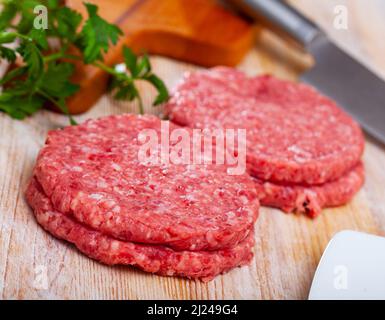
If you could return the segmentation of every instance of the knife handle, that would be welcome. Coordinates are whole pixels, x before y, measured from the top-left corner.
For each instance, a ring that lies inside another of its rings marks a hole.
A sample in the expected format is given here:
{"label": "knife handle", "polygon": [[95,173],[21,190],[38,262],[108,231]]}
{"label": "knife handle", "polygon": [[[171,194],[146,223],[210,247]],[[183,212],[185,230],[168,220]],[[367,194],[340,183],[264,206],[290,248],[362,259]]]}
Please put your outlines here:
{"label": "knife handle", "polygon": [[281,34],[288,36],[298,44],[305,48],[319,36],[324,34],[317,25],[312,22],[296,10],[282,0],[229,0],[230,3],[242,10],[245,14],[262,21],[275,31]]}

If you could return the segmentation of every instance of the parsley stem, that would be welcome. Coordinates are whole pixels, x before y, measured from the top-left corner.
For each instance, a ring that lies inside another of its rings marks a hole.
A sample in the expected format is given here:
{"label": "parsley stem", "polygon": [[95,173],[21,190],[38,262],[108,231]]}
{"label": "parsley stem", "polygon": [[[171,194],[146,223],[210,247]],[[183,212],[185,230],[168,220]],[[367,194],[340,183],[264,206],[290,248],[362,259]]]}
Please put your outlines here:
{"label": "parsley stem", "polygon": [[120,77],[126,74],[117,71],[113,68],[112,68],[101,62],[94,62],[93,65],[98,67],[106,72],[115,76]]}
{"label": "parsley stem", "polygon": [[57,101],[43,91],[41,90],[37,90],[37,93],[44,97],[44,98],[48,100],[55,105],[64,113],[68,116],[70,121],[71,125],[76,125],[77,123],[70,113],[66,105],[64,104],[62,104]]}
{"label": "parsley stem", "polygon": [[78,56],[69,54],[61,53],[63,52],[58,52],[44,57],[44,61],[47,62],[49,62],[61,59],[66,59],[77,60],[82,61],[82,58]]}
{"label": "parsley stem", "polygon": [[[108,66],[103,63],[98,61],[99,62],[94,62],[93,65],[98,67],[108,73],[116,77],[121,79],[123,78],[126,83],[129,84],[133,83],[134,81],[134,79],[130,77],[125,73],[117,71],[114,69]],[[136,97],[138,100],[139,112],[140,114],[144,114],[144,108],[143,101],[139,93]]]}
{"label": "parsley stem", "polygon": [[11,32],[13,33],[19,38],[27,41],[31,41],[33,40],[29,37],[25,35],[21,34],[17,32]]}
{"label": "parsley stem", "polygon": [[144,114],[144,110],[143,103],[142,99],[140,95],[137,96],[138,101],[139,109],[140,114],[142,115]]}
{"label": "parsley stem", "polygon": [[93,65],[98,67],[108,73],[116,77],[121,79],[123,78],[126,83],[129,84],[134,82],[134,79],[128,76],[126,73],[118,71],[113,68],[110,67],[101,62],[97,62],[93,63]]}

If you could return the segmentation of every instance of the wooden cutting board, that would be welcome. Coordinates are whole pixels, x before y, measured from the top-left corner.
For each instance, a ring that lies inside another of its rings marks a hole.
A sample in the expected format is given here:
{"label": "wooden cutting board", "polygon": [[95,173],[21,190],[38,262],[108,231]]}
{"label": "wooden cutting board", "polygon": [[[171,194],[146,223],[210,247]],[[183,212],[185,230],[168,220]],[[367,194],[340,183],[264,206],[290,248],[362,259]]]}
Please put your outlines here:
{"label": "wooden cutting board", "polygon": [[[67,124],[67,118],[46,110],[22,122],[12,120],[0,113],[0,297],[4,299],[39,299],[43,298],[74,299],[225,299],[306,299],[312,278],[321,255],[327,243],[336,232],[345,229],[359,230],[385,236],[385,148],[368,139],[364,159],[367,175],[366,184],[352,202],[343,207],[325,210],[319,218],[312,220],[302,215],[284,214],[278,210],[263,208],[256,226],[255,258],[250,266],[233,270],[209,283],[151,275],[129,267],[107,267],[85,257],[67,243],[54,239],[37,225],[30,210],[24,201],[23,192],[32,170],[37,152],[44,143],[47,131]],[[385,23],[381,15],[385,10],[385,2],[373,0],[364,4],[361,0],[344,1],[340,0],[318,1],[298,0],[292,2],[310,16],[317,20],[333,37],[376,70],[385,75],[384,59],[385,43],[378,41],[385,32]],[[250,74],[271,73],[284,78],[295,79],[307,60],[278,39],[264,32],[254,48],[238,67]],[[153,57],[152,62],[157,73],[165,79],[171,88],[186,70],[195,70],[195,66],[159,57]],[[137,105],[128,103],[116,103],[105,95],[92,110],[76,119],[80,121],[108,114],[136,111]],[[348,7],[350,15],[350,29],[346,31],[332,29],[333,9],[336,4],[343,4]],[[143,89],[148,112],[156,114],[161,109],[150,107],[154,92],[146,85]]]}

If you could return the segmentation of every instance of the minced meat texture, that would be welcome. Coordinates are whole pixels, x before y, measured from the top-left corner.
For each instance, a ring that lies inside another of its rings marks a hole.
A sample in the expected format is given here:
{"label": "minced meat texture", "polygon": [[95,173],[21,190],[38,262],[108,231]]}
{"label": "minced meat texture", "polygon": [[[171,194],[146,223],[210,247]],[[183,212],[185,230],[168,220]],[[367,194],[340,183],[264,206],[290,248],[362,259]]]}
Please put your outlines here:
{"label": "minced meat texture", "polygon": [[230,128],[247,130],[247,159],[249,172],[257,178],[265,181],[294,183],[311,185],[320,184],[337,179],[357,165],[363,153],[364,139],[359,125],[330,99],[322,95],[312,88],[306,85],[278,79],[271,76],[262,76],[249,78],[241,72],[231,68],[219,67],[213,69],[187,74],[175,89],[170,100],[166,105],[166,113],[174,123],[193,128]]}
{"label": "minced meat texture", "polygon": [[[160,120],[154,116],[140,116],[127,114],[86,121],[84,124],[50,132],[46,144],[39,154],[34,173],[36,178],[57,211],[74,218],[78,221],[94,229],[121,240],[141,243],[165,245],[177,250],[216,250],[233,246],[247,237],[258,215],[258,201],[254,183],[247,174],[237,176],[227,174],[226,165],[145,165],[138,160],[138,151],[141,144],[138,140],[138,133],[145,129],[153,129],[160,134]],[[171,124],[170,130],[178,127]]]}
{"label": "minced meat texture", "polygon": [[339,179],[321,185],[309,186],[278,184],[255,179],[260,200],[262,205],[270,206],[279,208],[287,212],[297,212],[304,213],[312,217],[316,216],[321,212],[322,208],[338,206],[346,204],[358,191],[362,186],[364,182],[364,168],[362,162],[353,169]]}
{"label": "minced meat texture", "polygon": [[132,265],[145,271],[167,276],[179,276],[191,278],[199,278],[205,281],[211,280],[217,275],[228,271],[233,268],[250,263],[253,256],[254,237],[252,231],[243,241],[231,248],[214,251],[176,251],[165,246],[149,245],[128,242],[115,239],[80,223],[71,216],[61,213],[54,209],[51,202],[35,179],[31,180],[26,193],[27,200],[33,209],[38,222],[42,227],[55,236],[73,243],[82,252],[92,258],[109,265]]}

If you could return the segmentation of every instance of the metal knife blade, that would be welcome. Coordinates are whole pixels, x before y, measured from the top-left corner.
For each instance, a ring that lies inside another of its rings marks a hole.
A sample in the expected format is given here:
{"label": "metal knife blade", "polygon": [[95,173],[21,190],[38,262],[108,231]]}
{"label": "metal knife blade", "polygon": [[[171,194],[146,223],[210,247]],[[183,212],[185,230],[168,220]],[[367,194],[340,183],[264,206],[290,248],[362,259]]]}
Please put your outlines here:
{"label": "metal knife blade", "polygon": [[315,87],[328,96],[335,100],[362,125],[366,131],[381,142],[385,144],[385,82],[330,41],[326,34],[315,24],[282,0],[226,0],[250,16],[258,19],[277,32],[289,37],[313,55],[316,62],[314,67],[301,76],[301,80]]}
{"label": "metal knife blade", "polygon": [[318,88],[321,92],[333,99],[355,118],[358,120],[366,131],[376,138],[385,143],[385,82],[334,44],[325,36],[321,36],[311,43],[307,48],[314,57],[316,62],[315,66],[303,74],[300,78],[303,81]]}

